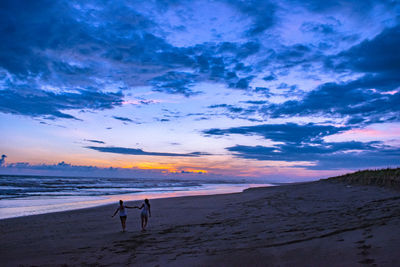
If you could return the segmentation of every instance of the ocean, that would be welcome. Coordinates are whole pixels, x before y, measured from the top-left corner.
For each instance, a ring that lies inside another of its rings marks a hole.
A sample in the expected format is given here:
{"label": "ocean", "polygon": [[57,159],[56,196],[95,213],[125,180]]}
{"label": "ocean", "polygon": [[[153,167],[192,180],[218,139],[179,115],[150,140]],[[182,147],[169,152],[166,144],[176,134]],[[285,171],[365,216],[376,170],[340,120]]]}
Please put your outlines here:
{"label": "ocean", "polygon": [[195,195],[203,195],[218,194],[240,192],[247,188],[265,186],[271,186],[271,184],[262,184],[248,183],[244,181],[210,180],[155,179],[84,177],[24,176],[14,175],[0,175],[0,219],[47,213],[99,206],[112,203],[117,203],[121,199],[125,201],[141,200],[145,198],[153,199],[158,198],[175,197]]}

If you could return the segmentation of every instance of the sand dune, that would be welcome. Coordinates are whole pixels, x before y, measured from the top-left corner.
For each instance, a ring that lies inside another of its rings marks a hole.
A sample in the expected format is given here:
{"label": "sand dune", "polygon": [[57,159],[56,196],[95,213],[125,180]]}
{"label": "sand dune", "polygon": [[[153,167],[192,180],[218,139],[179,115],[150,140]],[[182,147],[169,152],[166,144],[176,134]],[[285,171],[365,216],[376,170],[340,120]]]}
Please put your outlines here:
{"label": "sand dune", "polygon": [[0,221],[1,236],[0,245],[1,266],[29,266],[33,265],[48,266],[60,265],[126,266],[330,266],[356,266],[360,265],[399,266],[398,249],[400,245],[400,192],[389,189],[371,186],[351,186],[341,183],[317,182],[266,188],[249,189],[242,193],[221,195],[160,199],[151,201],[153,214],[147,233],[140,232],[138,210],[130,210],[128,217],[128,231],[124,233],[120,232],[119,218],[110,218],[116,205],[73,211],[10,219]]}
{"label": "sand dune", "polygon": [[327,179],[328,181],[337,182],[343,182],[349,184],[373,185],[391,188],[400,189],[400,168],[393,169],[389,168],[388,169],[374,170],[365,170],[347,174],[340,176]]}

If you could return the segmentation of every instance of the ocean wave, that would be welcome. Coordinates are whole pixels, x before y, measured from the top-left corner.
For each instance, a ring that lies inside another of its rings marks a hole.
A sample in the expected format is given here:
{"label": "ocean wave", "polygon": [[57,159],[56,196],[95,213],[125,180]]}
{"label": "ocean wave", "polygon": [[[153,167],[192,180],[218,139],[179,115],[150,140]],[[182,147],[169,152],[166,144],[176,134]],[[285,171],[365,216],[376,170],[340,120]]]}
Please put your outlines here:
{"label": "ocean wave", "polygon": [[[200,181],[190,180],[192,181],[173,179],[164,180],[158,179],[152,179],[96,177],[91,178],[85,177],[60,177],[38,176],[1,175],[0,175],[0,199],[11,198],[20,198],[36,196],[95,196],[108,195],[131,194],[146,192],[172,192],[198,189],[207,184],[223,184],[227,181]],[[231,184],[236,183],[232,181]]]}

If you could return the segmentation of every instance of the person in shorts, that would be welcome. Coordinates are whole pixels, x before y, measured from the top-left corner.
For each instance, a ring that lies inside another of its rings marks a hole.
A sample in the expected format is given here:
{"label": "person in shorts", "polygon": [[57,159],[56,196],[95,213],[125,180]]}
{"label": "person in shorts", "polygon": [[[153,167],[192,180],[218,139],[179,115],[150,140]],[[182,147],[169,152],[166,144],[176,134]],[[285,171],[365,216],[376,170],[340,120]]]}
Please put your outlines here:
{"label": "person in shorts", "polygon": [[125,206],[122,200],[119,201],[119,206],[116,210],[114,214],[111,216],[113,217],[119,212],[121,223],[123,233],[124,232],[125,232],[126,227],[127,213],[127,208],[140,208],[136,206],[133,207]]}

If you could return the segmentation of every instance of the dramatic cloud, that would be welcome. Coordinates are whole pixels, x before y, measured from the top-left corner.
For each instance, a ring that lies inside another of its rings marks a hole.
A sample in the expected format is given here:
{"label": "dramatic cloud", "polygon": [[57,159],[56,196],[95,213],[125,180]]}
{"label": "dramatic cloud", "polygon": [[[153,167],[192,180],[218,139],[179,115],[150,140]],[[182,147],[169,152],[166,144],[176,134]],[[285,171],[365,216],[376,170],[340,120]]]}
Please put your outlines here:
{"label": "dramatic cloud", "polygon": [[367,0],[363,1],[363,5],[360,6],[360,2],[357,0],[329,0],[325,1],[313,0],[288,0],[289,3],[295,4],[299,4],[315,12],[327,12],[331,10],[353,9],[358,8],[356,9],[363,11],[358,15],[362,16],[364,12],[368,12],[375,6],[379,3],[385,7],[389,8],[394,6],[394,2],[390,0],[377,1],[375,0]]}
{"label": "dramatic cloud", "polygon": [[253,21],[252,27],[246,31],[250,36],[260,34],[273,25],[276,19],[275,15],[276,5],[271,1],[257,0],[249,1],[245,1],[235,0],[230,2],[237,7],[243,13],[252,17]]}
{"label": "dramatic cloud", "polygon": [[119,120],[125,122],[134,122],[134,121],[130,119],[125,117],[113,116],[114,119]]}
{"label": "dramatic cloud", "polygon": [[105,93],[86,89],[78,90],[76,93],[70,92],[57,93],[53,92],[30,88],[26,86],[15,86],[14,88],[6,90],[0,90],[0,112],[36,117],[40,116],[50,118],[59,118],[76,119],[75,117],[63,112],[70,110],[87,110],[85,109],[98,110],[111,109],[122,104],[122,93]]}
{"label": "dramatic cloud", "polygon": [[280,143],[269,146],[248,146],[238,145],[226,148],[228,151],[233,152],[236,157],[266,161],[286,161],[290,162],[307,161],[314,163],[310,166],[297,166],[309,169],[329,169],[362,168],[370,166],[381,167],[394,166],[399,163],[400,148],[390,147],[379,141],[365,142],[354,141],[338,142],[328,142],[324,141],[324,137],[340,133],[351,128],[348,127],[340,127],[310,124],[302,125],[290,123],[286,124],[264,125],[256,126],[240,127],[225,129],[211,129],[203,132],[208,135],[224,135],[231,134],[254,135],[260,135],[269,140]]}
{"label": "dramatic cloud", "polygon": [[226,135],[230,134],[253,135],[259,135],[267,139],[278,142],[284,142],[294,144],[313,142],[321,142],[322,138],[326,136],[331,135],[351,129],[347,127],[341,127],[318,125],[311,123],[303,125],[292,123],[287,123],[285,124],[268,124],[253,126],[247,126],[224,129],[212,129],[203,131],[204,134],[209,135]]}
{"label": "dramatic cloud", "polygon": [[[369,73],[374,73],[383,75],[398,74],[400,71],[400,56],[397,52],[397,49],[400,44],[400,26],[386,29],[383,31],[372,40],[366,40],[346,51],[341,52],[338,59],[339,63],[335,65],[336,68],[343,69],[349,69],[360,72]],[[390,85],[396,85],[391,83],[378,85],[378,89],[385,90],[390,89]],[[399,81],[398,76],[396,81]]]}
{"label": "dramatic cloud", "polygon": [[105,142],[104,141],[89,139],[84,139],[84,141],[95,143],[101,144],[105,144]]}
{"label": "dramatic cloud", "polygon": [[400,100],[400,57],[397,51],[400,44],[400,28],[396,27],[385,30],[373,39],[364,41],[358,45],[331,58],[327,58],[326,67],[341,71],[348,71],[361,73],[361,77],[343,82],[332,82],[323,84],[307,94],[303,99],[287,101],[282,104],[273,104],[264,108],[263,112],[268,115],[274,118],[289,116],[328,116],[348,117],[348,124],[358,123],[369,124],[373,123],[400,120],[400,109],[398,104]]}
{"label": "dramatic cloud", "polygon": [[386,147],[378,142],[373,142],[365,143],[352,141],[350,142],[322,143],[317,145],[313,144],[299,145],[294,146],[290,145],[277,145],[273,147],[255,146],[241,146],[227,147],[228,151],[234,152],[235,156],[248,159],[252,159],[268,161],[287,161],[291,162],[302,161],[308,161],[313,163],[313,165],[297,166],[315,170],[327,170],[350,169],[378,167],[380,168],[398,166],[399,162],[400,148]]}
{"label": "dramatic cloud", "polygon": [[[190,3],[185,1],[148,3],[154,8],[141,8],[138,2],[114,1],[110,3],[91,1],[84,3],[69,1],[54,2],[45,0],[34,1],[7,1],[3,2],[0,23],[7,26],[1,27],[0,76],[3,80],[3,94],[15,102],[20,101],[22,96],[13,90],[15,84],[23,84],[31,90],[37,90],[40,94],[43,87],[52,88],[60,95],[83,90],[89,86],[99,94],[93,101],[103,103],[102,96],[111,84],[123,91],[136,86],[150,85],[154,91],[170,94],[179,94],[188,97],[197,95],[201,92],[193,89],[196,84],[204,81],[225,83],[229,88],[247,90],[252,88],[251,83],[258,74],[266,81],[278,80],[279,73],[270,72],[267,76],[263,75],[269,67],[288,69],[301,65],[307,66],[316,60],[323,58],[318,49],[308,44],[283,45],[279,41],[274,45],[268,44],[254,37],[273,29],[278,22],[285,18],[277,16],[289,12],[286,7],[294,5],[304,9],[325,14],[337,10],[359,8],[357,2],[331,1],[320,3],[316,1],[220,1],[216,6],[230,12],[227,16],[236,17],[239,21],[252,20],[238,29],[237,42],[223,40],[223,36],[216,34],[217,42],[195,42],[196,38],[191,34],[192,44],[188,46],[179,46],[172,44],[164,37],[178,30],[167,27],[169,19],[160,17],[159,10],[171,10],[171,20],[176,17],[183,25],[190,22],[190,16],[196,16],[192,10],[198,3]],[[388,42],[386,39],[399,34],[395,28],[382,33],[375,41],[365,41],[357,47],[339,54],[342,59],[342,64],[335,67],[352,66],[360,71],[381,66],[397,68],[397,58],[389,56],[398,43],[395,37]],[[23,99],[27,105],[26,111],[9,111],[13,113],[30,116],[45,115],[62,118],[73,118],[63,112],[63,107],[56,104],[41,110],[28,108],[36,102],[29,97]],[[324,23],[307,20],[301,25],[301,31],[327,34],[336,33],[335,28],[342,26],[338,19],[329,19],[330,23]],[[373,12],[376,1],[369,1],[362,6],[365,12]],[[380,7],[389,10],[395,5],[389,1],[382,1]],[[85,101],[85,95],[76,94],[77,102]],[[70,103],[70,109],[81,109],[82,105]],[[188,18],[181,16],[178,12],[187,12]],[[1,111],[6,113],[9,107],[4,107]],[[89,104],[88,109],[97,109]],[[216,32],[224,28],[216,27]],[[254,91],[262,91],[260,86]],[[211,21],[219,18],[210,17]]]}
{"label": "dramatic cloud", "polygon": [[[157,35],[157,23],[150,19],[148,13],[140,14],[136,7],[123,1],[114,1],[110,4],[91,1],[87,4],[71,1],[54,2],[43,0],[33,2],[29,1],[5,1],[2,5],[0,23],[5,26],[0,28],[0,79],[3,99],[7,99],[7,103],[0,103],[1,112],[31,116],[45,116],[70,119],[75,118],[63,111],[69,109],[104,109],[119,105],[124,94],[106,92],[111,85],[122,91],[135,86],[151,85],[154,91],[170,94],[180,94],[188,97],[201,93],[191,88],[198,82],[204,81],[223,82],[232,88],[247,89],[252,77],[246,74],[250,71],[249,67],[241,61],[260,51],[260,44],[254,41],[242,43],[224,42],[217,44],[208,43],[194,44],[190,47],[176,47]],[[273,4],[263,2],[247,4],[238,1],[231,4],[246,14],[251,14],[255,23],[249,31],[253,33],[260,33],[272,24]],[[60,99],[69,97],[74,99],[64,104]],[[178,71],[186,67],[190,72]]]}
{"label": "dramatic cloud", "polygon": [[179,153],[175,153],[155,152],[147,152],[140,149],[129,148],[121,147],[103,147],[87,146],[86,148],[98,151],[100,152],[111,153],[130,155],[136,155],[153,156],[157,156],[178,157],[198,157],[204,155],[208,155],[210,154],[200,152],[184,153],[183,154]]}
{"label": "dramatic cloud", "polygon": [[321,86],[316,90],[311,92],[301,101],[288,101],[282,104],[274,104],[264,108],[264,112],[274,118],[289,116],[322,116],[327,115],[340,117],[344,117],[348,116],[352,119],[361,117],[364,122],[372,123],[396,120],[400,120],[399,113],[400,110],[397,104],[400,100],[400,93],[396,91],[390,94],[385,94],[368,90],[364,90],[356,86],[361,80],[357,81],[340,84],[332,83],[328,83]]}
{"label": "dramatic cloud", "polygon": [[[321,34],[325,36],[327,35],[331,35],[335,33],[335,29],[336,25],[330,24],[325,24],[313,22],[304,22],[301,26],[301,28],[300,29],[305,32],[312,32],[316,34]],[[338,22],[335,23],[338,24]]]}
{"label": "dramatic cloud", "polygon": [[166,92],[173,94],[181,94],[187,97],[197,94],[201,92],[195,92],[190,89],[193,85],[195,81],[196,76],[190,73],[178,72],[172,72],[172,71],[160,76],[156,77],[151,80],[151,83],[154,87],[154,91]]}

